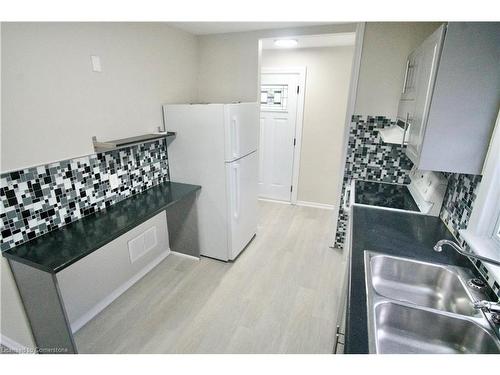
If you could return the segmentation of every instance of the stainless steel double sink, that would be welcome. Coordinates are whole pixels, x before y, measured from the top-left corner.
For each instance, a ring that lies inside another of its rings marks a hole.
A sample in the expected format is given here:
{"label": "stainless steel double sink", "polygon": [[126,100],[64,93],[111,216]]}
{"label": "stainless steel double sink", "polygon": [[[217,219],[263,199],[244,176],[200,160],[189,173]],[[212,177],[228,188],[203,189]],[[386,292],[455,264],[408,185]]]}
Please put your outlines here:
{"label": "stainless steel double sink", "polygon": [[415,260],[365,251],[365,275],[366,279],[369,345],[370,353],[500,353],[500,341],[482,310],[476,310],[473,306],[473,301],[486,298],[483,293],[468,287],[466,281],[474,277],[471,271],[464,268],[423,262]]}

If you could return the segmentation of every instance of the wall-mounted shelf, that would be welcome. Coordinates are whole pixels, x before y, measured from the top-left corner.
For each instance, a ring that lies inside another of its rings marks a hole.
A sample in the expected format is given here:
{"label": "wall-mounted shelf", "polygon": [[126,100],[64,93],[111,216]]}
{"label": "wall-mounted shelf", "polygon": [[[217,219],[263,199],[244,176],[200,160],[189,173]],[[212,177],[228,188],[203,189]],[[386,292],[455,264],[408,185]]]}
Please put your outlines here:
{"label": "wall-mounted shelf", "polygon": [[[390,144],[396,144],[403,145],[407,143],[408,139],[409,132],[404,130],[403,128],[397,125],[391,125],[391,126],[383,128],[378,131],[383,142]],[[403,143],[403,137],[405,138]]]}
{"label": "wall-mounted shelf", "polygon": [[132,137],[102,142],[97,140],[95,136],[92,138],[94,147],[96,153],[108,151],[125,147],[129,147],[134,145],[153,141],[169,137],[173,137],[177,134],[174,132],[166,132],[164,133],[158,133],[148,134]]}

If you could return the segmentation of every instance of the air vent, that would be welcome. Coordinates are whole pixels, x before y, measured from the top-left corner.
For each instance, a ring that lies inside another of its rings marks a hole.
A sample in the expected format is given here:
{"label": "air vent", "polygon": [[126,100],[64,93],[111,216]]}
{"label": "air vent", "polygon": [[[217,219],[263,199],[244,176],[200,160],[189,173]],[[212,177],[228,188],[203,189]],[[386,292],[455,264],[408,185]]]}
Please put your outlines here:
{"label": "air vent", "polygon": [[130,262],[133,263],[143,256],[148,252],[157,246],[157,238],[156,227],[152,227],[147,230],[138,236],[128,242],[128,246],[130,259]]}

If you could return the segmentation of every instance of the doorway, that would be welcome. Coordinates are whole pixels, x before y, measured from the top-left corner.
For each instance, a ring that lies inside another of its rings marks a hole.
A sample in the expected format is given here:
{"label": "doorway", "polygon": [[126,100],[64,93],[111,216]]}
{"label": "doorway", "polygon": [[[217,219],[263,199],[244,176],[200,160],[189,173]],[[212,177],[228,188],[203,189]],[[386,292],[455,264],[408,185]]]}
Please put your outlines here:
{"label": "doorway", "polygon": [[[343,169],[342,154],[347,118],[350,81],[353,64],[355,33],[342,33],[288,37],[283,39],[269,38],[261,40],[262,51],[261,55],[260,94],[261,109],[260,130],[259,195],[261,199],[268,199],[286,203],[328,209],[333,209],[337,203],[338,189]],[[283,41],[295,42],[293,47],[283,48]]]}
{"label": "doorway", "polygon": [[304,106],[305,68],[262,68],[261,76],[260,102],[261,106],[260,123],[259,168],[259,196],[265,199],[296,203],[300,155],[303,113]]}

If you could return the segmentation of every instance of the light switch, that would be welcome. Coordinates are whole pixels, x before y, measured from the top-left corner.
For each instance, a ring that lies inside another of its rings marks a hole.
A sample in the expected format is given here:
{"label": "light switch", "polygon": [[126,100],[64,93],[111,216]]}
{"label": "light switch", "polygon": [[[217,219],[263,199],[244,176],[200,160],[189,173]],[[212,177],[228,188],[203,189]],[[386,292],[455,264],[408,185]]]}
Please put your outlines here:
{"label": "light switch", "polygon": [[91,59],[92,67],[93,72],[100,72],[102,71],[101,66],[100,57],[96,55],[91,55]]}

